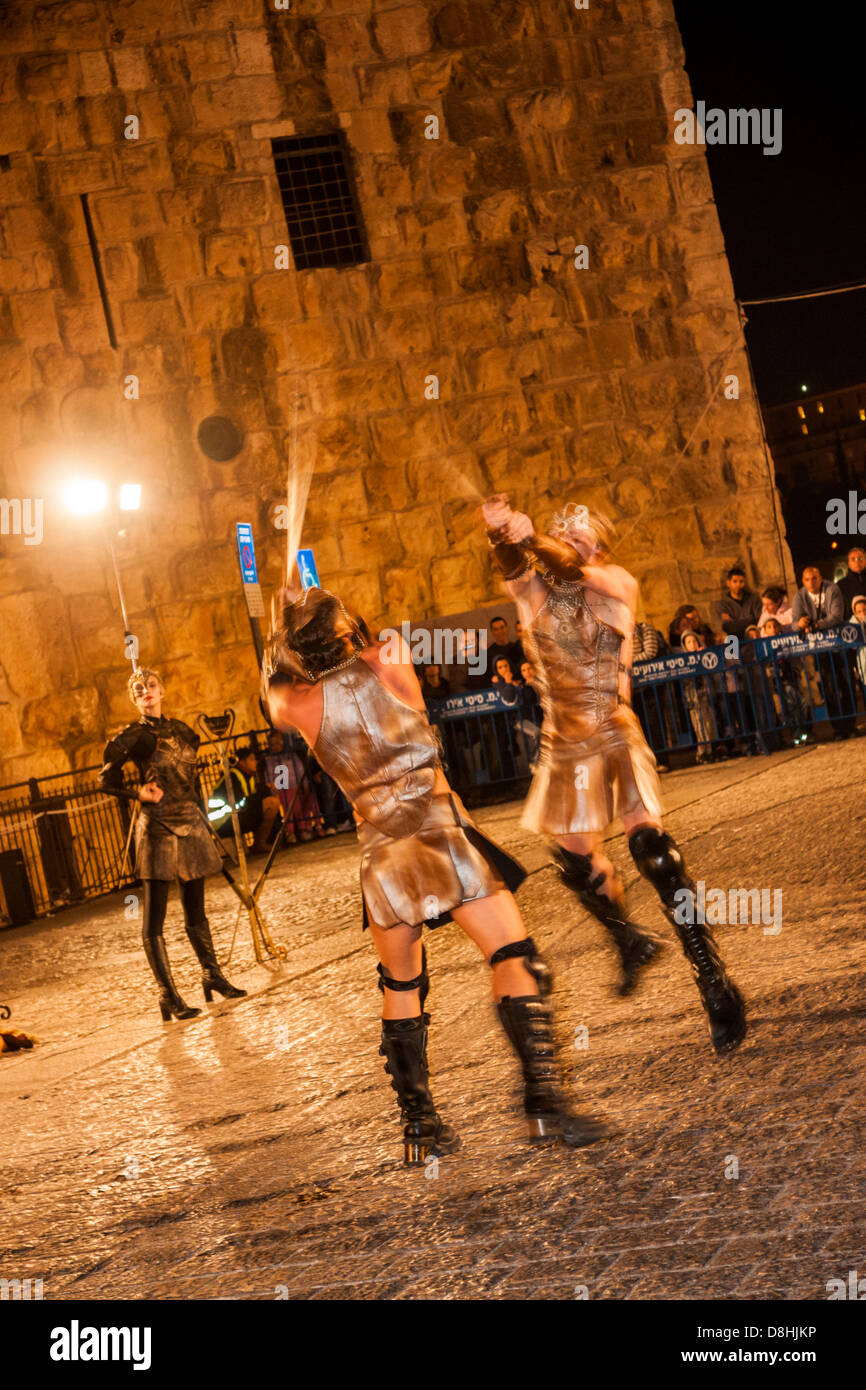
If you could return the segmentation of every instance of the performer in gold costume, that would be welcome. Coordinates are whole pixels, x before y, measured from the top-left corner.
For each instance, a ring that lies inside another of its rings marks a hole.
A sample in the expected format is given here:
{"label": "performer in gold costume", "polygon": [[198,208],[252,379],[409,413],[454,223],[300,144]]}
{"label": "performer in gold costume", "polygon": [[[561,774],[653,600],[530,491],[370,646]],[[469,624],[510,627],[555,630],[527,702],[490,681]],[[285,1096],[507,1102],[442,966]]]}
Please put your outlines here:
{"label": "performer in gold costume", "polygon": [[694,917],[695,890],[675,841],[662,828],[662,802],[655,762],[630,703],[631,648],[638,584],[626,570],[608,562],[612,531],[606,520],[572,504],[558,514],[548,535],[538,535],[529,517],[512,510],[505,495],[491,497],[482,509],[494,558],[520,611],[524,645],[534,667],[544,713],[541,749],[522,824],[554,838],[561,879],[608,930],[619,953],[622,971],[620,993],[632,990],[639,969],[656,955],[660,944],[628,921],[622,879],[603,851],[603,833],[616,815],[622,819],[636,866],[656,889],[690,963],[707,1014],[712,1044],[718,1053],[732,1051],[744,1038],[746,1026],[743,998],[726,973],[711,931]]}
{"label": "performer in gold costume", "polygon": [[453,1129],[438,1114],[430,1091],[427,1055],[429,1015],[424,1008],[429,985],[421,930],[453,919],[475,942],[492,968],[492,984],[501,1024],[523,1067],[525,1109],[531,1143],[560,1140],[573,1147],[593,1143],[608,1131],[597,1121],[570,1113],[557,1083],[548,972],[524,926],[511,892],[526,876],[520,865],[479,831],[447,782],[408,649],[372,644],[360,620],[351,617],[338,597],[325,590],[309,589],[301,597],[284,590],[280,620],[268,643],[263,669],[263,702],[276,729],[297,729],[352,805],[359,833],[364,919],[380,958],[378,969],[383,1005],[381,1049],[401,1107],[406,1163],[423,1163],[428,1155],[452,1152],[460,1143]]}

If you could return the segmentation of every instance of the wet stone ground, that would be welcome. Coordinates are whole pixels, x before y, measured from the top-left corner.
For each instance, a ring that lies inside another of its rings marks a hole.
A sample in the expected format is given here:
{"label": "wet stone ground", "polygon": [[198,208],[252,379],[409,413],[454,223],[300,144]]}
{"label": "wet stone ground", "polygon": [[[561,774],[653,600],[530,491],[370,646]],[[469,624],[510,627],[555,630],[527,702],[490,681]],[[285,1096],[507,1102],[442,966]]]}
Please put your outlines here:
{"label": "wet stone ground", "polygon": [[[360,932],[356,842],[352,834],[284,853],[261,898],[273,935],[289,949],[285,966],[257,967],[243,920],[228,973],[251,992],[242,1002],[217,1004],[189,1023],[162,1025],[137,934],[119,896],[0,936],[0,999],[13,1005],[12,1023],[43,1039],[34,1052],[0,1057],[3,1231],[0,1277],[43,1278],[45,1298],[254,1299],[827,1299],[827,1280],[866,1270],[866,1177],[863,1096],[866,879],[861,809],[866,747],[859,741],[665,776],[669,821],[695,877],[716,888],[783,890],[783,930],[768,934],[761,923],[718,928],[723,950],[750,1003],[751,1034],[733,1059],[717,1059],[710,1050],[694,985],[668,927],[614,832],[609,849],[624,871],[634,918],[664,934],[669,946],[631,1001],[613,996],[614,962],[600,930],[559,884],[542,843],[520,830],[518,804],[489,808],[478,819],[531,870],[519,897],[528,924],[556,971],[557,1026],[564,1067],[577,1102],[611,1120],[617,1136],[586,1151],[532,1150],[523,1140],[516,1069],[494,1020],[485,965],[454,926],[430,935],[433,1092],[464,1138],[462,1151],[425,1170],[402,1168],[396,1107],[378,1056],[378,1004],[372,948]],[[197,1004],[196,971],[173,896],[166,935],[180,987]],[[237,913],[228,889],[217,878],[207,892],[220,953],[229,949]]]}

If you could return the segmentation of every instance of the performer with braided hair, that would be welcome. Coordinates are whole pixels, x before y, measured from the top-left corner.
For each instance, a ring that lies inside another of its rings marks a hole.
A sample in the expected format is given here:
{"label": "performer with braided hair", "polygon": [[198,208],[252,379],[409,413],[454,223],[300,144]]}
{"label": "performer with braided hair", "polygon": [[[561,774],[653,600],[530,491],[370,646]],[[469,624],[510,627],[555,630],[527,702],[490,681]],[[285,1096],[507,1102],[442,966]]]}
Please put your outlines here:
{"label": "performer with braided hair", "polygon": [[429,985],[421,930],[454,919],[478,946],[490,966],[499,1019],[523,1069],[525,1109],[531,1143],[561,1141],[573,1147],[589,1144],[607,1134],[600,1122],[570,1113],[557,1082],[548,972],[524,926],[511,892],[525,876],[521,866],[479,831],[448,784],[407,647],[372,644],[360,619],[351,617],[337,595],[315,587],[300,595],[283,590],[280,617],[268,643],[263,668],[263,701],[277,730],[297,729],[353,807],[359,833],[364,921],[379,955],[379,987],[384,997],[381,1048],[400,1105],[406,1163],[422,1164],[428,1155],[453,1152],[460,1140],[437,1112],[428,1081],[427,1040],[430,1015],[424,1010]]}
{"label": "performer with braided hair", "polygon": [[[242,997],[247,992],[228,983],[219,966],[204,905],[204,877],[221,869],[221,861],[204,821],[198,793],[196,754],[201,737],[185,723],[162,715],[163,686],[157,672],[147,669],[136,669],[128,681],[129,697],[139,710],[142,718],[131,724],[107,744],[99,784],[108,793],[140,803],[141,808],[135,828],[136,868],[144,886],[142,939],[146,957],[160,989],[159,1004],[163,1020],[192,1018],[201,1010],[188,1006],[179,994],[171,972],[163,932],[170,882],[179,879],[186,931],[202,969],[202,983],[205,1000],[210,1003],[214,991],[228,998]],[[123,786],[123,766],[130,761],[138,766],[140,785],[136,792]]]}
{"label": "performer with braided hair", "polygon": [[636,867],[655,887],[692,968],[708,1020],[712,1045],[720,1053],[732,1051],[746,1035],[745,1009],[740,992],[727,975],[711,932],[704,923],[678,919],[696,916],[681,905],[695,902],[694,887],[674,839],[663,830],[661,796],[655,761],[630,705],[631,648],[638,584],[626,570],[608,562],[613,529],[603,518],[571,504],[555,517],[551,531],[539,536],[528,516],[511,510],[507,497],[499,493],[484,504],[483,513],[495,561],[520,612],[526,647],[538,679],[544,713],[542,747],[522,822],[529,829],[552,836],[562,881],[606,928],[620,956],[622,994],[634,988],[638,971],[656,956],[660,944],[628,920],[621,877],[602,851],[603,833],[616,814],[621,817]]}

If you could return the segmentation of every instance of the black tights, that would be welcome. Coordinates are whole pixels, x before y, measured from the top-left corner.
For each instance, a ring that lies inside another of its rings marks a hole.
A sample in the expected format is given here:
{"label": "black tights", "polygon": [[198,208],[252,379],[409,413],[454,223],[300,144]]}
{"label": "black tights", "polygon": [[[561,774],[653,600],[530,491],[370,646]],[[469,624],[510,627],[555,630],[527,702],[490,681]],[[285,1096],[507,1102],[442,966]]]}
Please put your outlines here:
{"label": "black tights", "polygon": [[[162,936],[170,884],[168,880],[144,879],[143,884],[144,890],[142,935],[144,942]],[[196,925],[205,920],[204,897],[204,877],[191,880],[179,880],[181,899],[186,926]]]}

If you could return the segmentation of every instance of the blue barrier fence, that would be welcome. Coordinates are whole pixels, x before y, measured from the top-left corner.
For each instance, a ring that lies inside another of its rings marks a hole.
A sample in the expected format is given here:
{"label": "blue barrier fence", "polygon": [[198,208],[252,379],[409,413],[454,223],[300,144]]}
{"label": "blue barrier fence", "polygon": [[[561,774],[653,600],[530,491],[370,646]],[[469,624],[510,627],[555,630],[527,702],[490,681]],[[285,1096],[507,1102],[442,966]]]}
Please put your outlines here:
{"label": "blue barrier fence", "polygon": [[730,655],[726,644],[634,664],[631,701],[654,753],[665,754],[681,749],[697,748],[699,755],[716,746],[744,740],[756,751],[769,752],[784,745],[786,729],[793,743],[804,741],[810,727],[826,721],[838,735],[849,733],[863,709],[866,684],[866,637],[860,624],[853,623],[814,634],[786,634],[740,643],[739,656]]}
{"label": "blue barrier fence", "polygon": [[438,728],[449,778],[457,790],[463,793],[474,789],[516,787],[530,777],[540,735],[541,712],[519,687],[503,685],[427,703],[431,723]]}
{"label": "blue barrier fence", "polygon": [[[745,744],[750,750],[764,753],[805,739],[810,727],[826,721],[837,734],[849,733],[859,715],[866,710],[866,634],[860,624],[852,623],[811,635],[789,634],[740,643],[738,658],[724,644],[635,664],[632,675],[632,703],[650,745],[657,756],[694,749],[700,759],[715,747]],[[482,788],[515,789],[529,777],[537,749],[542,714],[517,687],[499,686],[429,703],[430,720],[439,728],[450,779],[462,794]]]}

